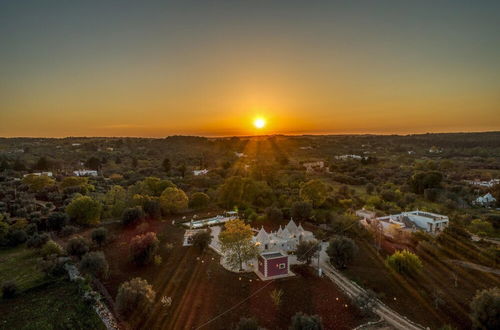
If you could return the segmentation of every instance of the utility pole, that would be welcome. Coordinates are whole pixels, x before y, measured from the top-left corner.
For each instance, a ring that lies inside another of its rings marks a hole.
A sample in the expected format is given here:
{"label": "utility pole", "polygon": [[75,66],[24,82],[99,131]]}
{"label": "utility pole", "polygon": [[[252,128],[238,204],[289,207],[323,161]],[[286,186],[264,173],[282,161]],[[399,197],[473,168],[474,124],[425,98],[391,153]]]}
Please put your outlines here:
{"label": "utility pole", "polygon": [[321,252],[322,248],[321,241],[319,243],[318,260],[318,276],[321,277],[322,275],[322,270],[320,266],[320,262]]}

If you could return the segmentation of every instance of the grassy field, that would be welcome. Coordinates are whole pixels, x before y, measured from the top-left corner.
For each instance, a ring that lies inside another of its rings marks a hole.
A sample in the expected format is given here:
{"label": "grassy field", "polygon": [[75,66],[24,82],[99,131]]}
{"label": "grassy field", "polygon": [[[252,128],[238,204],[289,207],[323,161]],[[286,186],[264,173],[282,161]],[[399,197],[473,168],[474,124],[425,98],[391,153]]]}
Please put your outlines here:
{"label": "grassy field", "polygon": [[0,312],[1,318],[0,325],[0,329],[35,329],[39,330],[62,329],[105,329],[104,325],[98,317],[90,305],[84,302],[79,292],[76,284],[63,279],[56,281],[34,288],[23,293],[12,299],[6,300],[0,300]]}
{"label": "grassy field", "polygon": [[63,277],[56,279],[46,277],[37,267],[37,257],[32,250],[22,247],[11,249],[0,250],[0,282],[14,280],[19,287],[19,293],[12,299],[0,299],[0,329],[35,329],[39,330],[60,329],[104,329],[104,326],[90,305],[86,304],[78,290],[77,284],[71,282]]}
{"label": "grassy field", "polygon": [[0,250],[0,283],[7,281],[15,281],[21,291],[27,290],[36,286],[43,284],[46,280],[44,275],[37,267],[36,257],[33,251],[21,246],[13,249],[4,249]]}

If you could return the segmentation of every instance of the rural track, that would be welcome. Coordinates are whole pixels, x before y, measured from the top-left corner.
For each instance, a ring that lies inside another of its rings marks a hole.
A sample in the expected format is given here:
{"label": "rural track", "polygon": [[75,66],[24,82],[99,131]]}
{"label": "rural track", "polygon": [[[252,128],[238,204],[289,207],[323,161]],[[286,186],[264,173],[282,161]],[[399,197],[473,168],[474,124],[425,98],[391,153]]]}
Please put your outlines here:
{"label": "rural track", "polygon": [[[353,299],[358,296],[367,292],[364,289],[351,281],[330,265],[324,249],[321,250],[320,265],[325,275],[329,278],[343,291]],[[426,328],[409,320],[377,299],[373,311],[382,318],[389,324],[397,329],[421,330]]]}
{"label": "rural track", "polygon": [[454,259],[450,259],[446,261],[453,264],[459,265],[466,268],[477,270],[483,272],[491,273],[496,275],[500,275],[500,270],[495,268],[489,267],[474,263],[466,261]]}

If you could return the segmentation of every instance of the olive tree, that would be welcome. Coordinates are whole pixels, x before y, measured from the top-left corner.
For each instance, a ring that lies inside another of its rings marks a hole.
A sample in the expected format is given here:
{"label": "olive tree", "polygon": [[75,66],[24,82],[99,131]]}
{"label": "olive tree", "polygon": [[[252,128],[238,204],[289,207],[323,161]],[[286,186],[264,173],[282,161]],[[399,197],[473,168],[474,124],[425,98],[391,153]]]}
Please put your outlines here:
{"label": "olive tree", "polygon": [[357,252],[358,248],[354,241],[352,239],[342,236],[336,236],[331,239],[327,248],[326,252],[330,259],[331,263],[340,268],[346,268],[347,264],[351,262]]}
{"label": "olive tree", "polygon": [[145,279],[137,278],[133,278],[132,280],[122,283],[119,288],[116,298],[116,304],[118,312],[124,317],[128,319],[134,311],[139,311],[146,310],[151,307],[154,302],[156,294],[152,286]]}
{"label": "olive tree", "polygon": [[107,278],[109,270],[109,266],[105,256],[102,252],[98,251],[96,252],[89,252],[84,255],[81,260],[80,265],[80,270],[84,273],[90,275],[94,277],[103,278]]}
{"label": "olive tree", "polygon": [[471,311],[471,318],[473,322],[473,327],[477,329],[482,329],[491,330],[500,328],[500,290],[497,286],[493,288],[487,289],[477,292],[470,305]]}

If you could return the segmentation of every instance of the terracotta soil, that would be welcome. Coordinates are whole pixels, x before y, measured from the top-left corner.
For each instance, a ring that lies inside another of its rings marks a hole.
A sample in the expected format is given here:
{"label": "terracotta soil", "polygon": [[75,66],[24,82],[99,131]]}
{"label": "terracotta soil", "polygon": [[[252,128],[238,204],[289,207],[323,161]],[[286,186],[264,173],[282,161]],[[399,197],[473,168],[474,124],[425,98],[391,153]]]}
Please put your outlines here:
{"label": "terracotta soil", "polygon": [[[386,304],[409,319],[427,327],[436,328],[449,324],[459,329],[468,329],[472,326],[469,317],[469,304],[477,290],[498,286],[500,282],[499,276],[440,262],[429,258],[423,258],[424,267],[421,274],[414,278],[399,275],[389,271],[384,263],[387,252],[383,249],[379,256],[372,244],[362,241],[358,241],[359,251],[350,266],[343,273],[359,284],[376,292]],[[389,244],[383,247],[390,251],[394,249],[394,245]],[[458,277],[456,288],[454,274]]]}
{"label": "terracotta soil", "polygon": [[[117,224],[108,226],[109,231],[115,235],[115,240],[104,249],[110,264],[110,278],[103,283],[114,298],[121,283],[134,277],[140,277],[148,280],[153,286],[157,294],[156,304],[149,313],[131,316],[130,324],[132,328],[155,329],[195,329],[201,326],[205,329],[230,329],[242,317],[255,317],[261,326],[271,329],[287,329],[291,318],[295,313],[301,311],[308,314],[317,314],[321,316],[326,329],[351,329],[358,325],[367,322],[369,318],[361,316],[359,312],[331,281],[325,278],[318,278],[312,269],[305,267],[294,267],[295,277],[268,282],[262,282],[253,274],[236,274],[223,269],[219,264],[219,256],[210,249],[201,255],[194,247],[182,247],[182,237],[185,229],[170,225],[170,221],[152,223],[149,230],[156,232],[161,241],[162,264],[143,267],[136,267],[128,261],[128,242],[137,232],[133,229],[122,230],[121,225]],[[283,290],[282,303],[276,307],[269,295],[274,289]],[[172,305],[168,308],[164,307],[160,301],[163,296],[172,297]],[[174,248],[167,254],[165,247],[166,242],[173,244]]]}

